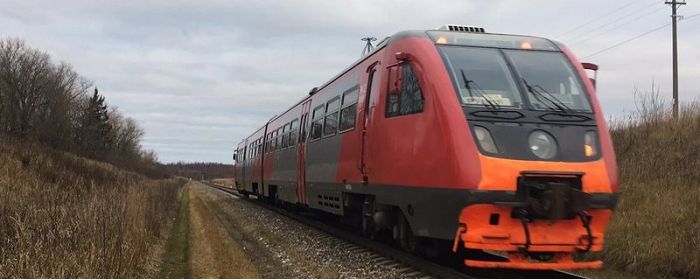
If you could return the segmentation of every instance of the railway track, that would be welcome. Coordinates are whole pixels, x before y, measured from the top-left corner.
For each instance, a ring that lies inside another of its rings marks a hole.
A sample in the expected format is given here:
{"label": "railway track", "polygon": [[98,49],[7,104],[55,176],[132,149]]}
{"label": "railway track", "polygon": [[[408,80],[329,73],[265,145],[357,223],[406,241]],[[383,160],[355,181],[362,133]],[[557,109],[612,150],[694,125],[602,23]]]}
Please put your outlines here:
{"label": "railway track", "polygon": [[[451,279],[474,278],[521,278],[544,279],[579,279],[584,277],[561,271],[531,271],[496,269],[477,269],[467,268],[457,269],[439,264],[414,255],[374,241],[335,226],[301,214],[297,214],[254,199],[248,199],[247,201],[323,232],[314,238],[327,239],[332,238],[341,242],[341,248],[351,254],[365,254],[369,260],[380,266],[391,268],[396,270],[403,276],[399,278],[440,278]],[[244,198],[236,190],[208,183],[202,182],[203,184],[233,196]],[[489,257],[502,258],[495,255]]]}

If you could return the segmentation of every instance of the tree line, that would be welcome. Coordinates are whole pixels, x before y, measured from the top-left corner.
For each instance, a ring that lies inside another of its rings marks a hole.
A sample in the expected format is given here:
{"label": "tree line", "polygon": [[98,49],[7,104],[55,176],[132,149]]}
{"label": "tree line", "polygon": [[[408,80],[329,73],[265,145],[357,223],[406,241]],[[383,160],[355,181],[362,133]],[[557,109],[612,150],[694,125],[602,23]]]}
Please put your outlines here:
{"label": "tree line", "polygon": [[126,169],[154,176],[163,176],[154,152],[144,150],[140,144],[144,131],[134,119],[124,116],[114,107],[108,106],[104,97],[90,80],[80,75],[66,62],[52,63],[49,53],[30,47],[20,38],[6,38],[0,40],[0,136],[5,139],[36,142],[49,146],[56,149],[73,153],[96,160],[107,162]]}
{"label": "tree line", "polygon": [[164,167],[168,174],[172,175],[181,176],[189,178],[206,180],[220,178],[229,178],[233,177],[233,165],[213,162],[181,162],[165,164]]}

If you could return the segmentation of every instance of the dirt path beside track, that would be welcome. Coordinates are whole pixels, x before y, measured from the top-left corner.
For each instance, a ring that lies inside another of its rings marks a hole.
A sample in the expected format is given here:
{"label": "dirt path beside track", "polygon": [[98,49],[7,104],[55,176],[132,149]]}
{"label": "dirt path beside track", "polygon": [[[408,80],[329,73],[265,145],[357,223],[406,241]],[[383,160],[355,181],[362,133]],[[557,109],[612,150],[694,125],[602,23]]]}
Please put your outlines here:
{"label": "dirt path beside track", "polygon": [[[226,202],[223,197],[210,188],[195,182],[190,182],[183,190],[178,213],[165,250],[163,265],[159,276],[165,278],[288,278],[329,277],[334,275],[325,273],[307,273],[315,269],[293,269],[288,262],[291,262],[284,252],[274,252],[270,247],[269,240],[274,238],[243,216],[230,201],[230,196]],[[312,264],[304,263],[307,267]]]}

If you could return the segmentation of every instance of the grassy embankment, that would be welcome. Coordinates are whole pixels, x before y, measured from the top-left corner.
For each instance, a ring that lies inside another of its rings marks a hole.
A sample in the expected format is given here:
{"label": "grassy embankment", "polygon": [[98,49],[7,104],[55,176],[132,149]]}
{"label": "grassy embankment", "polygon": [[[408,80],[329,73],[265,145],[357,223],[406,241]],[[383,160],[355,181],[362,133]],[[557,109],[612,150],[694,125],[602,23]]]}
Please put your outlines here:
{"label": "grassy embankment", "polygon": [[117,169],[111,165],[82,158],[69,154],[27,144],[11,144],[0,141],[0,278],[134,278],[149,277],[157,273],[162,252],[162,241],[168,233],[167,223],[177,208],[177,193],[185,181],[175,179],[167,180],[150,180],[138,174]]}
{"label": "grassy embankment", "polygon": [[700,103],[696,102],[683,105],[678,121],[672,119],[668,104],[659,101],[659,97],[653,95],[638,101],[638,111],[623,121],[612,123],[610,127],[620,172],[620,202],[608,230],[604,251],[595,256],[605,260],[606,266],[602,271],[589,273],[592,277],[700,278],[700,236],[697,232],[700,226]]}

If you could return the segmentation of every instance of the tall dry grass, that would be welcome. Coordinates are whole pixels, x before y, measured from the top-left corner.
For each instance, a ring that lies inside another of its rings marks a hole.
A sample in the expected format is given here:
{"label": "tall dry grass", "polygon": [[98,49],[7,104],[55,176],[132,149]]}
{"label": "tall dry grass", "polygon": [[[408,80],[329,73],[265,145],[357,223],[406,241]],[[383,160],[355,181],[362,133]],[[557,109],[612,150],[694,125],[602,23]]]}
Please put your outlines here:
{"label": "tall dry grass", "polygon": [[600,255],[607,264],[641,277],[700,278],[700,272],[700,205],[700,102],[682,103],[678,120],[674,121],[671,116],[671,105],[659,97],[658,90],[652,86],[652,91],[636,95],[637,110],[625,119],[609,123],[619,166],[621,190],[620,201],[615,215],[608,231],[604,251]]}
{"label": "tall dry grass", "polygon": [[184,182],[176,180],[149,180],[140,175],[120,170],[110,165],[36,146],[0,141],[0,278],[137,278],[146,276],[150,247],[166,232],[165,227],[177,204],[177,192]]}

